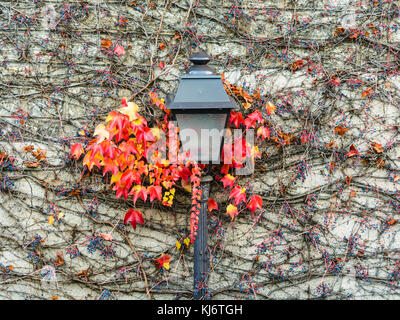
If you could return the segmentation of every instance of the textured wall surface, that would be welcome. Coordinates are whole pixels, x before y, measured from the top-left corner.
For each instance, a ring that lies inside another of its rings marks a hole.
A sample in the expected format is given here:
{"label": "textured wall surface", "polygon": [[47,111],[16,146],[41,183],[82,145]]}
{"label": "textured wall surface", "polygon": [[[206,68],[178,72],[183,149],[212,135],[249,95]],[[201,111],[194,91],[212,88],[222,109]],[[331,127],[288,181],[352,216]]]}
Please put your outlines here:
{"label": "textured wall surface", "polygon": [[[0,299],[147,299],[146,284],[155,299],[191,299],[193,292],[193,247],[176,249],[176,242],[188,237],[190,194],[178,189],[173,207],[138,202],[137,207],[143,212],[145,224],[135,230],[123,224],[123,216],[133,203],[116,198],[100,175],[92,175],[77,183],[83,170],[82,163],[70,158],[70,145],[76,142],[86,144],[91,140],[95,126],[104,120],[108,111],[119,108],[122,97],[134,97],[142,115],[151,122],[162,117],[161,111],[150,103],[149,92],[156,89],[161,98],[176,88],[179,74],[189,66],[188,55],[200,47],[214,58],[210,64],[232,84],[241,87],[251,95],[260,89],[260,96],[244,114],[264,109],[268,102],[276,106],[275,112],[265,117],[270,122],[271,140],[256,141],[261,153],[252,175],[240,177],[240,184],[263,197],[263,209],[252,213],[244,211],[233,221],[223,213],[229,197],[217,180],[212,183],[212,195],[220,204],[220,210],[210,215],[210,288],[213,299],[399,299],[400,261],[399,122],[400,94],[399,67],[400,33],[399,2],[390,0],[330,1],[231,1],[126,1],[0,0]],[[172,255],[169,271],[158,269],[153,263],[163,252]],[[59,221],[49,225],[49,215],[61,216]]]}

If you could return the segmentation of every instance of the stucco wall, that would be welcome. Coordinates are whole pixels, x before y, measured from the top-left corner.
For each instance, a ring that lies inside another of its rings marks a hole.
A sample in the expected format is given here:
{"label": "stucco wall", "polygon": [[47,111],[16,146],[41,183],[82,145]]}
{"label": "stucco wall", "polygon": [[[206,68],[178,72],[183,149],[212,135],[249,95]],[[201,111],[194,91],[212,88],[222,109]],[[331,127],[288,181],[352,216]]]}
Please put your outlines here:
{"label": "stucco wall", "polygon": [[[150,103],[148,92],[157,88],[161,98],[176,88],[179,74],[189,65],[188,55],[199,47],[214,57],[210,64],[232,84],[243,86],[249,93],[261,88],[261,104],[241,112],[248,113],[270,101],[278,108],[269,118],[272,133],[280,131],[297,136],[292,143],[285,145],[269,142],[260,143],[262,158],[257,160],[254,175],[240,177],[239,182],[263,197],[263,208],[254,215],[242,213],[232,222],[222,209],[210,217],[211,287],[214,299],[313,299],[323,297],[334,299],[397,299],[400,266],[398,170],[399,153],[398,140],[400,96],[399,65],[400,34],[399,4],[394,1],[151,1],[73,1],[22,0],[0,2],[0,153],[4,153],[0,176],[0,299],[107,299],[146,299],[144,276],[134,252],[138,254],[154,299],[192,298],[193,248],[177,251],[175,243],[188,235],[190,195],[179,190],[172,208],[147,203],[136,206],[144,213],[145,224],[134,231],[126,226],[126,239],[114,227],[123,228],[123,216],[133,203],[115,198],[100,176],[92,176],[75,190],[83,166],[69,158],[71,142],[88,143],[97,124],[104,120],[108,111],[118,108],[122,97],[137,94],[134,99],[147,119],[158,119],[162,113]],[[160,272],[153,263],[163,252],[172,255],[170,271]],[[30,145],[46,152],[46,158],[36,168],[36,157],[22,148]],[[212,197],[225,205],[227,198],[219,182],[213,182]],[[63,213],[62,222],[49,225],[48,216],[56,211]],[[90,252],[92,236],[100,238],[99,249]],[[113,49],[119,44],[126,51],[118,56]],[[341,126],[350,130],[341,135],[334,129]],[[112,241],[102,240],[100,234],[112,234]],[[359,156],[348,157],[352,144]],[[112,46],[107,49],[101,42],[110,39]],[[81,253],[75,257],[70,253],[75,247]],[[32,242],[37,234],[44,241]],[[107,247],[115,253],[106,256]]]}

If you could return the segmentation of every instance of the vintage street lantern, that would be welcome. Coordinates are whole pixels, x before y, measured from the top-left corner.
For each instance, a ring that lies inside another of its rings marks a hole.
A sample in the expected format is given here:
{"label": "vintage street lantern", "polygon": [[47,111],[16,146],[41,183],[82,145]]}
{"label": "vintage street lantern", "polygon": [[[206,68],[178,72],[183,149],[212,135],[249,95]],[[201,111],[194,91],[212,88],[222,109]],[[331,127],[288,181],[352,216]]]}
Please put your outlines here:
{"label": "vintage street lantern", "polygon": [[[186,73],[181,75],[178,89],[172,99],[167,99],[166,108],[171,110],[176,119],[183,151],[190,151],[192,159],[205,164],[219,164],[221,160],[223,138],[231,110],[238,108],[233,100],[225,91],[220,75],[217,75],[213,69],[206,65],[210,61],[210,57],[203,51],[192,54],[189,59],[193,64]],[[202,177],[201,184],[202,196],[197,235],[194,245],[194,299],[207,299],[208,259],[207,240],[208,236],[207,205],[212,177],[207,175]]]}
{"label": "vintage street lantern", "polygon": [[180,77],[180,84],[172,101],[167,101],[166,108],[171,110],[174,114],[176,118],[180,133],[180,138],[183,150],[190,151],[193,159],[200,163],[207,163],[220,164],[221,151],[223,136],[227,123],[231,109],[235,109],[236,105],[232,98],[226,94],[220,75],[217,75],[213,69],[206,65],[210,61],[210,57],[203,51],[192,54],[189,59],[194,65],[189,68],[187,72]]}

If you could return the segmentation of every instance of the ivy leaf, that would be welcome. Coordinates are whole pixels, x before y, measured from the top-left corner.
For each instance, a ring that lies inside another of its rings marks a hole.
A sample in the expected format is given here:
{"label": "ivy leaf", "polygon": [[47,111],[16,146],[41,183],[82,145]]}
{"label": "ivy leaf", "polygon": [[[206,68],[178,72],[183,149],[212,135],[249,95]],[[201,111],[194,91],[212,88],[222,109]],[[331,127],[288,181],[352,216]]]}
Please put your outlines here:
{"label": "ivy leaf", "polygon": [[84,150],[81,144],[77,143],[76,143],[71,146],[71,153],[74,158],[79,159],[80,157],[84,152]]}
{"label": "ivy leaf", "polygon": [[349,129],[345,127],[341,126],[336,126],[334,130],[334,132],[341,136],[343,136],[348,130],[349,132]]}
{"label": "ivy leaf", "polygon": [[144,224],[142,213],[138,211],[131,208],[128,211],[125,215],[124,222],[124,224],[127,224],[129,221],[135,231],[136,227],[137,223],[142,224]]}
{"label": "ivy leaf", "polygon": [[171,256],[167,254],[162,254],[162,256],[160,258],[156,259],[157,265],[158,263],[159,268],[166,268],[164,269],[169,270],[170,266],[169,264],[171,259]]}
{"label": "ivy leaf", "polygon": [[231,216],[232,220],[237,216],[238,212],[237,207],[231,204],[230,203],[227,207],[227,209],[226,214],[230,216]]}
{"label": "ivy leaf", "polygon": [[190,239],[187,237],[186,237],[183,242],[186,246],[188,249],[190,244]]}
{"label": "ivy leaf", "polygon": [[381,144],[375,142],[371,144],[371,145],[373,149],[376,153],[382,153],[384,150]]}
{"label": "ivy leaf", "polygon": [[107,172],[112,172],[113,176],[116,176],[119,171],[119,169],[118,167],[112,159],[108,158],[107,158],[105,159],[104,160],[102,164],[103,166],[103,175],[104,177]]}
{"label": "ivy leaf", "polygon": [[136,103],[132,102],[127,102],[127,106],[125,107],[120,108],[119,112],[120,111],[123,114],[128,116],[130,122],[136,120],[138,117],[137,110],[138,112],[138,106]]}
{"label": "ivy leaf", "polygon": [[263,201],[261,197],[257,195],[253,195],[246,208],[249,208],[253,214],[257,209],[263,208],[262,207],[262,201]]}
{"label": "ivy leaf", "polygon": [[262,140],[265,140],[267,137],[269,140],[270,136],[270,129],[267,127],[262,126],[257,129],[257,137],[261,136]]}
{"label": "ivy leaf", "polygon": [[349,158],[354,157],[359,155],[359,153],[357,149],[355,147],[353,143],[350,147],[350,151],[348,152],[346,156]]}
{"label": "ivy leaf", "polygon": [[260,159],[261,158],[261,154],[259,150],[258,146],[253,146],[251,150],[251,153],[253,157],[256,157]]}
{"label": "ivy leaf", "polygon": [[242,114],[239,112],[237,113],[233,111],[231,111],[230,119],[229,120],[229,124],[234,124],[237,129],[240,125],[244,121],[243,118]]}
{"label": "ivy leaf", "polygon": [[257,109],[256,111],[255,111],[247,116],[247,118],[251,119],[253,121],[258,122],[262,124],[264,121],[264,120],[261,114]]}
{"label": "ivy leaf", "polygon": [[208,211],[211,212],[213,210],[218,210],[218,205],[213,198],[209,198],[208,201]]}
{"label": "ivy leaf", "polygon": [[150,196],[150,202],[151,202],[156,198],[160,201],[161,201],[162,195],[162,188],[159,186],[153,186],[155,185],[148,187],[148,192]]}
{"label": "ivy leaf", "polygon": [[242,201],[246,202],[246,196],[245,194],[246,188],[242,188],[239,186],[237,186],[233,188],[229,196],[229,199],[233,198],[236,200],[234,201],[236,206],[240,204]]}
{"label": "ivy leaf", "polygon": [[102,39],[101,42],[101,46],[105,48],[110,48],[112,45],[112,41],[108,38],[104,39]]}
{"label": "ivy leaf", "polygon": [[144,202],[146,201],[148,192],[147,191],[146,187],[141,186],[139,185],[135,185],[131,190],[129,193],[129,194],[133,194],[134,196],[133,200],[135,205],[138,198],[141,197]]}
{"label": "ivy leaf", "polygon": [[270,115],[274,113],[276,109],[276,106],[269,102],[266,104],[266,108],[265,106],[268,115]]}
{"label": "ivy leaf", "polygon": [[228,185],[231,189],[232,188],[235,181],[235,177],[231,176],[233,175],[228,174],[226,175],[220,180],[223,184],[223,186],[225,189]]}
{"label": "ivy leaf", "polygon": [[100,124],[95,128],[94,135],[97,136],[98,136],[97,141],[98,144],[104,140],[109,138],[109,133],[106,129],[105,125],[104,124]]}

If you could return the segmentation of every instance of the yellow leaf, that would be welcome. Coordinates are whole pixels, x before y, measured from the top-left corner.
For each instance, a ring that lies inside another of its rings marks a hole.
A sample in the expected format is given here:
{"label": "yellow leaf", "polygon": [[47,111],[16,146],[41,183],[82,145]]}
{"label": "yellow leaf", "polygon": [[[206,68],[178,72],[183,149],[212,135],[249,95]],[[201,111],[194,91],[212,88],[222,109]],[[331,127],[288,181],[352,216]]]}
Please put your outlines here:
{"label": "yellow leaf", "polygon": [[253,146],[251,152],[253,157],[261,158],[261,154],[259,150],[258,146]]}
{"label": "yellow leaf", "polygon": [[[238,213],[237,207],[231,204],[230,203],[227,207],[227,211],[226,214],[231,216],[232,220],[235,218]],[[245,189],[244,187],[243,189]]]}
{"label": "yellow leaf", "polygon": [[183,242],[186,244],[187,248],[188,248],[190,243],[190,239],[187,237],[186,237]]}
{"label": "yellow leaf", "polygon": [[123,172],[118,171],[116,175],[112,175],[110,183],[112,184],[117,182],[121,179],[122,173]]}
{"label": "yellow leaf", "polygon": [[163,267],[167,270],[169,270],[170,266],[169,262],[167,262],[163,264]]}
{"label": "yellow leaf", "polygon": [[62,218],[64,214],[61,212],[58,214],[58,219],[61,219]]}
{"label": "yellow leaf", "polygon": [[248,109],[251,107],[251,104],[247,102],[243,103],[242,104],[242,105],[246,111]]}
{"label": "yellow leaf", "polygon": [[176,247],[178,251],[181,247],[181,243],[178,241],[176,241]]}
{"label": "yellow leaf", "polygon": [[137,110],[138,112],[138,106],[136,103],[132,102],[128,102],[127,105],[127,107],[120,108],[120,113],[121,113],[128,116],[129,117],[129,121],[133,121],[137,119],[138,117]]}
{"label": "yellow leaf", "polygon": [[49,219],[49,225],[52,225],[53,224],[55,220],[53,216],[50,216]]}

